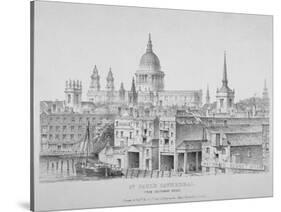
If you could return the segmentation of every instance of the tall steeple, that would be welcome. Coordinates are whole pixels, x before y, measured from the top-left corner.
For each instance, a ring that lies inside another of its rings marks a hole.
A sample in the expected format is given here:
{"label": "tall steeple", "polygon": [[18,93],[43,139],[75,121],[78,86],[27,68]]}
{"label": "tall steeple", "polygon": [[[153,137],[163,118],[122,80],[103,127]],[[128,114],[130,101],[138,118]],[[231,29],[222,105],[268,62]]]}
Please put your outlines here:
{"label": "tall steeple", "polygon": [[152,50],[152,46],[151,35],[149,32],[149,36],[146,50],[147,53],[150,52],[154,51]]}
{"label": "tall steeple", "polygon": [[124,86],[123,82],[121,82],[120,89],[120,91],[124,91],[125,89],[124,90]]}
{"label": "tall steeple", "polygon": [[119,95],[120,101],[124,101],[125,97],[125,91],[123,81],[120,86],[119,93]]}
{"label": "tall steeple", "polygon": [[219,89],[217,89],[216,98],[217,103],[216,105],[218,114],[219,113],[232,113],[234,108],[234,101],[235,93],[234,89],[230,89],[228,86],[227,70],[226,53],[224,50],[224,61],[223,70],[222,87]]}
{"label": "tall steeple", "polygon": [[107,80],[112,80],[113,79],[113,75],[111,67],[110,66],[107,78]]}
{"label": "tall steeple", "polygon": [[114,79],[113,74],[110,66],[109,70],[108,75],[106,79],[107,83],[106,85],[106,89],[109,91],[113,91],[114,89]]}
{"label": "tall steeple", "polygon": [[223,87],[226,87],[227,89],[228,85],[227,72],[226,54],[226,51],[224,51],[224,63],[223,72],[223,76],[222,83]]}
{"label": "tall steeple", "polygon": [[264,80],[264,86],[262,96],[264,100],[268,100],[269,98],[267,86],[266,80]]}
{"label": "tall steeple", "polygon": [[135,105],[137,104],[137,100],[138,96],[136,95],[138,95],[136,91],[135,82],[134,77],[132,80],[132,84],[131,89],[129,93],[129,103]]}
{"label": "tall steeple", "polygon": [[135,81],[133,77],[132,81],[131,92],[137,93],[136,92]]}
{"label": "tall steeple", "polygon": [[90,88],[94,89],[95,91],[99,91],[100,89],[100,77],[98,73],[98,69],[97,68],[95,64],[92,75],[91,76],[91,81]]}
{"label": "tall steeple", "polygon": [[207,85],[206,98],[206,104],[210,104],[210,98],[209,89],[209,85]]}

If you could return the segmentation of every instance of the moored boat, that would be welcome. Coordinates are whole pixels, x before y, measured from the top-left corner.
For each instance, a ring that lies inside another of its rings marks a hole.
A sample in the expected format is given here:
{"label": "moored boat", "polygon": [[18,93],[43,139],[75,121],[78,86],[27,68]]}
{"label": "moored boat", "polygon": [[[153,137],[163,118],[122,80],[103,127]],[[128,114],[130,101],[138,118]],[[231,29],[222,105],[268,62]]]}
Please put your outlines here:
{"label": "moored boat", "polygon": [[105,177],[114,176],[123,176],[122,171],[121,169],[116,167],[109,164],[104,163],[97,160],[93,160],[90,155],[90,126],[89,121],[88,123],[84,140],[82,145],[82,149],[87,151],[85,152],[82,151],[82,154],[87,156],[81,157],[81,159],[75,164],[76,172],[77,174],[81,175],[85,175],[90,177],[93,176]]}

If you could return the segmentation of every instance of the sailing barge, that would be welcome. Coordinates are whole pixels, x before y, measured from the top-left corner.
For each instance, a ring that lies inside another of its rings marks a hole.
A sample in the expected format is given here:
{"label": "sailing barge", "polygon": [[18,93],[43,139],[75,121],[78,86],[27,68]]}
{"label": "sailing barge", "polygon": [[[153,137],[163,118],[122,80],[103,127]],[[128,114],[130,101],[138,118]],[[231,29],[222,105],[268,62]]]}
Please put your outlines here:
{"label": "sailing barge", "polygon": [[88,122],[84,139],[82,142],[81,148],[82,148],[80,159],[78,161],[75,165],[76,170],[76,174],[80,175],[84,175],[90,177],[92,176],[105,177],[122,176],[123,174],[121,169],[113,165],[102,162],[97,159],[95,159],[95,155],[91,151],[91,144],[93,147],[93,145],[90,139],[90,123]]}

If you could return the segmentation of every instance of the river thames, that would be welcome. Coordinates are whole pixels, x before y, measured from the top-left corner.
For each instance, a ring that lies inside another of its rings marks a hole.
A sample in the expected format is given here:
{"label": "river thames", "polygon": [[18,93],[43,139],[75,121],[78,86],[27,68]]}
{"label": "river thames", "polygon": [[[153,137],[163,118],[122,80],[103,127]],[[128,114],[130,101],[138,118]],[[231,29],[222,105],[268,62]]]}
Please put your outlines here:
{"label": "river thames", "polygon": [[53,157],[41,156],[40,159],[40,182],[49,182],[70,181],[74,181],[72,180],[79,181],[95,180],[106,179],[110,179],[110,177],[100,177],[94,176],[88,177],[84,175],[78,174],[76,173],[75,164],[79,161],[81,161],[81,158],[75,157]]}

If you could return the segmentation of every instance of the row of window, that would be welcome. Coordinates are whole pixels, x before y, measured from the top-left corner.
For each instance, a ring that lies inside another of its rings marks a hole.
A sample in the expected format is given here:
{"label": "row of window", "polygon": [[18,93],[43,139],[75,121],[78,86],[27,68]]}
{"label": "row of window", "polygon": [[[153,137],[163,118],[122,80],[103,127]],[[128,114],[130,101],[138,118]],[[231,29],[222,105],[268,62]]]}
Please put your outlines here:
{"label": "row of window", "polygon": [[162,140],[161,138],[160,143],[161,144],[164,145],[162,144],[167,145],[173,145],[174,143],[174,141],[167,138],[165,139]]}
{"label": "row of window", "polygon": [[[43,133],[42,138],[48,138],[50,140],[60,140],[60,139],[64,140],[71,139],[69,140],[74,140],[75,138],[75,134],[61,134],[63,135],[59,134],[50,134],[48,135],[44,134]],[[82,134],[78,134],[77,137],[78,139],[82,137]]]}
{"label": "row of window", "polygon": [[[116,138],[120,137],[123,138],[124,136],[124,131],[116,131],[115,134]],[[129,132],[129,137],[131,140],[132,136],[132,132]]]}
{"label": "row of window", "polygon": [[[120,123],[119,121],[115,121],[115,125],[116,127],[121,126],[132,126],[133,123],[132,122],[128,122],[124,123],[125,122]],[[153,126],[153,125],[150,121],[147,125],[147,123],[143,123],[143,124],[142,126],[146,128],[150,128],[150,130]],[[138,122],[137,120],[136,125],[137,128],[140,127],[142,122]]]}
{"label": "row of window", "polygon": [[[228,98],[227,106],[231,107],[232,106],[232,102],[233,102],[231,98],[229,100]],[[220,107],[223,107],[225,103],[224,104],[224,99],[220,99]]]}
{"label": "row of window", "polygon": [[82,125],[76,126],[69,126],[63,125],[65,126],[52,126],[46,127],[48,126],[43,126],[42,129],[43,132],[47,132],[48,128],[50,132],[54,131],[58,132],[62,130],[63,131],[65,131],[69,129],[71,131],[75,131],[76,129],[80,131],[84,130],[83,129],[83,126]]}
{"label": "row of window", "polygon": [[161,100],[167,100],[165,101],[170,100],[168,101],[173,100],[184,100],[184,101],[188,100],[192,100],[192,97],[186,96],[182,96],[174,95],[176,96],[172,95],[174,96],[163,96],[162,98],[160,97]]}
{"label": "row of window", "polygon": [[[252,157],[252,153],[251,149],[248,149],[247,152],[247,157],[251,158]],[[223,156],[224,155],[226,154],[226,148],[222,148],[221,152]],[[210,147],[207,147],[205,150],[205,151],[208,155],[210,152]],[[219,154],[215,153],[215,157],[218,158],[219,158]],[[240,153],[235,154],[237,155]]]}
{"label": "row of window", "polygon": [[[206,147],[205,152],[205,153],[209,154],[210,152],[210,147]],[[226,154],[226,149],[224,148],[223,147],[221,151],[223,155]]]}
{"label": "row of window", "polygon": [[[115,133],[115,137],[117,138],[121,137],[121,138],[125,137],[124,131],[121,130],[121,131],[116,130]],[[152,136],[152,131],[149,130],[148,132],[147,129],[144,129],[143,134],[145,135]],[[131,132],[133,131],[129,132],[129,134],[128,138],[131,139],[133,138],[133,132]],[[140,135],[140,131],[138,130],[135,131],[135,136],[139,136]]]}
{"label": "row of window", "polygon": [[175,123],[171,123],[167,121],[161,121],[160,124],[160,128],[169,128],[169,127],[173,129],[175,125],[173,124]]}
{"label": "row of window", "polygon": [[[143,125],[142,126],[146,128],[150,128],[150,130],[153,126],[153,125],[150,121],[147,125],[147,123],[143,123]],[[141,122],[136,122],[136,126],[137,128],[141,126]]]}
{"label": "row of window", "polygon": [[167,138],[169,138],[169,135],[172,139],[174,136],[174,132],[164,131],[160,131],[160,137]]}
{"label": "row of window", "polygon": [[68,122],[79,122],[79,123],[91,121],[94,122],[99,118],[93,117],[52,117],[52,116],[48,118],[48,121],[53,122],[51,121],[61,122],[59,121]]}

